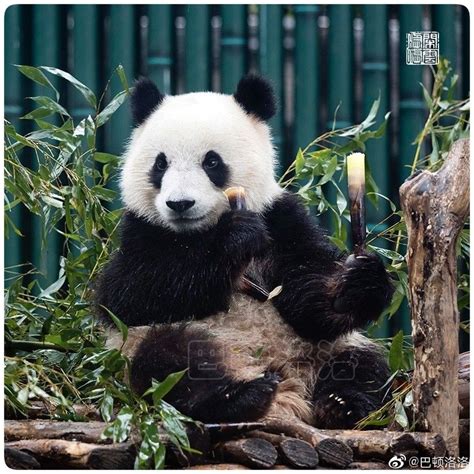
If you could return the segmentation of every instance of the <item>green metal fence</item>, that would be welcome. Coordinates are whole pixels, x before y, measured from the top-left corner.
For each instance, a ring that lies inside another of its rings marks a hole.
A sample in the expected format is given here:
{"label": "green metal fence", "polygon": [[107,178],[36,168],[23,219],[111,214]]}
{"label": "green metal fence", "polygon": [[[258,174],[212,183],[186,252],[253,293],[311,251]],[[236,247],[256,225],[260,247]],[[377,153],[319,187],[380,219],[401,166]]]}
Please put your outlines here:
{"label": "green metal fence", "polygon": [[[17,119],[27,111],[28,105],[24,98],[36,94],[35,87],[23,79],[12,65],[19,64],[55,66],[69,71],[97,92],[103,90],[115,67],[122,63],[130,80],[143,74],[151,77],[165,93],[175,93],[207,89],[231,93],[242,75],[249,70],[259,71],[273,80],[281,112],[271,121],[282,170],[293,160],[296,150],[332,125],[334,113],[338,107],[337,125],[341,126],[352,123],[366,114],[374,99],[380,95],[382,113],[392,110],[391,128],[387,136],[368,146],[368,158],[373,173],[383,193],[396,199],[399,184],[406,178],[414,149],[412,143],[426,118],[420,82],[429,86],[430,77],[425,67],[405,65],[405,34],[410,31],[439,30],[441,54],[450,60],[461,77],[459,94],[467,96],[469,84],[469,23],[467,9],[456,5],[330,5],[114,5],[17,5],[9,7],[5,16],[5,110],[7,118],[24,132],[27,124]],[[59,236],[51,234],[46,251],[40,249],[38,224],[32,216],[16,209],[11,217],[24,234],[23,238],[9,238],[5,246],[5,266],[31,262],[43,272],[47,280],[56,280],[60,250]],[[131,128],[129,112],[123,107],[106,126],[103,149],[120,155]],[[60,90],[74,113],[79,115],[84,105],[70,89]],[[387,210],[370,211],[369,222],[378,222]],[[114,94],[121,85],[113,79],[110,92]],[[408,333],[409,321],[405,314],[402,325]]]}

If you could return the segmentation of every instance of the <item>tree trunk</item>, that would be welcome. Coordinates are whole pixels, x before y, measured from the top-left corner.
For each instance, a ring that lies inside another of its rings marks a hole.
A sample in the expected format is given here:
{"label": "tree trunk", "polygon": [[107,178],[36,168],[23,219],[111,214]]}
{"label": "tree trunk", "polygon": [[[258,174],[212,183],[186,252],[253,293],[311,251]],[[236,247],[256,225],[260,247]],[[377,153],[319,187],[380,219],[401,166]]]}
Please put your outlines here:
{"label": "tree trunk", "polygon": [[409,274],[410,299],[413,329],[412,333],[415,353],[415,365],[413,383],[415,416],[420,430],[440,433],[446,441],[448,453],[455,457],[458,452],[458,348],[459,315],[457,306],[456,265],[456,242],[469,210],[469,140],[458,140],[453,146],[440,170],[435,173],[424,171],[414,176],[400,187],[401,203],[406,220],[408,235],[407,259]]}

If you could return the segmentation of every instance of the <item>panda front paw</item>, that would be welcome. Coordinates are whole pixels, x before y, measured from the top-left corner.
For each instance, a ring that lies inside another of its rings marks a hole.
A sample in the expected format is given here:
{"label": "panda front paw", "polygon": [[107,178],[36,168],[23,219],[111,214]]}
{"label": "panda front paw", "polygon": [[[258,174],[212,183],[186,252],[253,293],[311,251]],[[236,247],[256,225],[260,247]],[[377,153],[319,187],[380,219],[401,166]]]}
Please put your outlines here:
{"label": "panda front paw", "polygon": [[381,259],[376,254],[363,254],[358,256],[350,255],[345,262],[343,272],[337,276],[337,280],[333,305],[334,310],[339,313],[351,313],[356,315],[359,320],[359,323],[364,324],[369,321],[377,318],[383,310],[390,302],[394,290],[388,272],[387,272]]}
{"label": "panda front paw", "polygon": [[225,213],[228,214],[224,217],[228,224],[228,243],[229,251],[241,259],[243,263],[247,263],[253,258],[263,255],[268,248],[270,238],[264,221],[260,214],[246,210],[236,210]]}
{"label": "panda front paw", "polygon": [[247,382],[235,382],[227,389],[223,395],[225,400],[226,408],[225,421],[229,421],[240,422],[257,420],[266,414],[274,398],[280,379],[279,375],[272,373],[266,373],[264,376]]}

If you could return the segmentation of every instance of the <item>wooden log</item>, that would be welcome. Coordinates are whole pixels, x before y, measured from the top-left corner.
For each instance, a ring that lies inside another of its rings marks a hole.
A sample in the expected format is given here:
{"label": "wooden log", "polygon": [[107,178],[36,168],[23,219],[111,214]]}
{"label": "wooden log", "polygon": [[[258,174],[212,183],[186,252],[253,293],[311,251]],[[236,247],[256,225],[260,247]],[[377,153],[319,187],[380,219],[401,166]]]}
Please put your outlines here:
{"label": "wooden log", "polygon": [[[4,427],[4,436],[6,441],[14,441],[24,439],[62,439],[104,444],[112,442],[109,440],[102,440],[101,434],[109,424],[101,421],[77,422],[36,419],[30,420],[5,420]],[[259,422],[243,423],[201,424],[198,428],[191,424],[186,426],[188,436],[196,438],[200,436],[207,439],[208,435],[212,435],[213,439],[220,439],[232,436],[237,436],[242,435],[251,430],[253,431],[264,426],[264,424]],[[162,442],[167,440],[167,436],[164,432],[161,437]]]}
{"label": "wooden log", "polygon": [[[65,413],[62,408],[49,404],[47,404],[41,401],[31,401],[26,413],[26,417],[29,419],[50,419],[56,415],[64,415]],[[78,419],[83,419],[101,421],[102,419],[100,413],[97,408],[91,405],[73,404],[72,409]],[[23,419],[26,418],[18,412],[14,410],[9,406],[5,404],[5,419]]]}
{"label": "wooden log", "polygon": [[375,430],[366,431],[350,430],[330,430],[314,428],[295,418],[272,416],[268,416],[263,420],[265,424],[264,428],[259,430],[279,434],[304,440],[316,447],[324,439],[335,439],[349,446],[354,452],[355,457],[362,457],[366,459],[372,457],[388,459],[395,453],[405,453],[410,454],[416,451],[427,456],[443,456],[446,452],[446,445],[442,437],[436,433],[413,432],[409,433]]}
{"label": "wooden log", "polygon": [[319,463],[319,459],[318,452],[307,442],[293,438],[288,438],[281,441],[278,447],[278,451],[283,462],[294,468],[303,469],[310,469],[316,467]]}
{"label": "wooden log", "polygon": [[[48,420],[4,420],[4,437],[7,442],[26,440],[34,440],[43,439],[77,441],[84,443],[101,444],[112,444],[111,439],[102,439],[102,434],[108,424],[104,422],[71,422]],[[168,434],[159,427],[159,440],[168,447],[167,460],[169,464],[184,467],[203,462],[203,458],[210,450],[210,438],[205,426],[197,426],[193,424],[186,424],[186,432],[191,446],[202,454],[185,452],[180,452],[170,440]],[[140,434],[132,429],[128,441],[133,444],[138,444],[140,440]]]}
{"label": "wooden log", "polygon": [[272,468],[275,465],[278,455],[277,451],[272,444],[264,440],[256,438],[247,438],[245,439],[232,440],[219,443],[215,448],[215,454],[217,458],[225,461],[238,463],[250,467],[260,469]]}
{"label": "wooden log", "polygon": [[215,463],[217,464],[212,464],[196,465],[189,468],[189,469],[196,470],[249,470],[250,468],[241,464]]}
{"label": "wooden log", "polygon": [[279,446],[281,442],[288,438],[287,436],[268,432],[260,430],[256,430],[250,432],[246,434],[246,437],[256,438],[263,439],[269,442],[275,446],[275,448]]}
{"label": "wooden log", "polygon": [[372,461],[355,461],[353,462],[347,466],[347,469],[356,470],[377,470],[381,469],[384,470],[389,469],[389,467],[387,463]]}
{"label": "wooden log", "polygon": [[109,440],[103,440],[101,436],[108,423],[91,421],[92,422],[74,422],[47,420],[5,420],[4,425],[4,437],[6,442],[23,440],[46,439],[60,439],[72,441],[77,441],[85,443],[104,444],[109,444],[113,441]]}
{"label": "wooden log", "polygon": [[14,469],[23,470],[40,469],[41,466],[37,460],[31,455],[18,449],[6,447],[4,451],[4,455],[5,463],[9,468]]}
{"label": "wooden log", "polygon": [[322,432],[322,430],[313,427],[294,417],[283,417],[273,415],[265,417],[264,421],[264,426],[261,431],[278,434],[283,434],[289,437],[291,437],[304,440],[314,447],[321,441],[329,437],[328,435]]}
{"label": "wooden log", "polygon": [[316,450],[318,453],[320,464],[323,466],[327,466],[345,469],[353,460],[353,450],[346,443],[334,438],[329,438],[320,441],[316,446]]}
{"label": "wooden log", "polygon": [[6,443],[5,448],[22,451],[35,458],[43,469],[51,469],[59,467],[65,469],[132,469],[134,464],[135,454],[136,451],[133,443],[124,443],[108,445],[102,445],[54,439],[38,439],[36,440],[25,440]]}
{"label": "wooden log", "polygon": [[456,243],[469,211],[469,139],[462,139],[454,144],[440,170],[436,172],[423,171],[400,186],[400,197],[408,232],[408,248],[407,257],[411,311],[413,324],[414,364],[413,387],[415,416],[419,430],[440,433],[445,440],[448,452],[451,456],[458,456],[458,364],[459,346],[458,342],[459,320],[456,279],[457,270]]}
{"label": "wooden log", "polygon": [[326,436],[344,442],[353,449],[355,457],[366,459],[371,458],[388,459],[395,454],[400,454],[411,455],[420,453],[426,456],[437,457],[446,455],[446,446],[444,440],[440,435],[432,433],[413,432],[407,433],[392,431],[371,430],[369,431],[347,430],[319,430]]}
{"label": "wooden log", "polygon": [[[278,423],[270,424],[267,419],[265,427],[269,431],[257,430],[246,433],[247,437],[259,438],[265,440],[278,448],[283,441],[295,438],[294,434],[301,435],[313,441],[317,438],[316,446],[322,441],[328,439],[334,439],[350,447],[354,452],[356,457],[367,459],[373,457],[381,459],[389,459],[394,453],[403,454],[416,454],[421,453],[432,457],[444,455],[446,450],[443,439],[438,435],[430,433],[407,433],[391,431],[320,430],[307,425],[297,420],[280,419]],[[46,420],[6,420],[4,424],[4,435],[7,442],[18,441],[28,439],[59,439],[97,444],[106,444],[112,441],[101,439],[101,434],[108,424],[101,422],[69,422]],[[188,433],[193,447],[199,445],[198,449],[204,453],[209,452],[209,442],[206,431],[199,430],[195,434],[192,429]],[[160,439],[164,444],[168,442],[167,434],[163,432]],[[132,432],[131,440],[136,443],[139,439],[138,434]],[[218,434],[217,425],[208,425]],[[202,458],[192,462],[202,462]]]}
{"label": "wooden log", "polygon": [[317,452],[312,445],[303,440],[273,433],[269,433],[261,430],[256,430],[246,434],[247,437],[263,439],[271,443],[277,450],[282,461],[294,468],[312,468],[317,466],[319,462],[319,458]]}

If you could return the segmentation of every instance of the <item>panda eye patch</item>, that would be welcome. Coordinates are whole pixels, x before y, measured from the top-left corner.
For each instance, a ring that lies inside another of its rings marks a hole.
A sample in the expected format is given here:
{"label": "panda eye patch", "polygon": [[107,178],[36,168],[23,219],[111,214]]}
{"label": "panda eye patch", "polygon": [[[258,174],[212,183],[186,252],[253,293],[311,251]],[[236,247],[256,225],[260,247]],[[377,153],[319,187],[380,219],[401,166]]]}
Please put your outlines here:
{"label": "panda eye patch", "polygon": [[167,169],[168,165],[167,161],[166,156],[164,153],[160,153],[157,157],[155,161],[155,167],[160,171],[164,171]]}
{"label": "panda eye patch", "polygon": [[223,187],[227,183],[229,176],[229,171],[228,167],[224,162],[220,155],[213,150],[207,152],[202,163],[202,166],[212,183],[218,187]]}
{"label": "panda eye patch", "polygon": [[168,167],[168,164],[166,156],[162,151],[157,156],[153,165],[149,173],[150,181],[153,185],[155,187],[159,189],[161,186],[162,179]]}
{"label": "panda eye patch", "polygon": [[203,167],[206,169],[212,169],[216,168],[222,163],[222,159],[221,158],[217,153],[213,151],[209,151],[206,155],[203,162]]}

